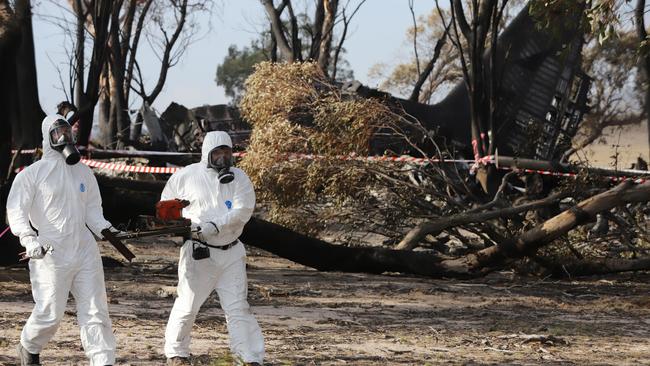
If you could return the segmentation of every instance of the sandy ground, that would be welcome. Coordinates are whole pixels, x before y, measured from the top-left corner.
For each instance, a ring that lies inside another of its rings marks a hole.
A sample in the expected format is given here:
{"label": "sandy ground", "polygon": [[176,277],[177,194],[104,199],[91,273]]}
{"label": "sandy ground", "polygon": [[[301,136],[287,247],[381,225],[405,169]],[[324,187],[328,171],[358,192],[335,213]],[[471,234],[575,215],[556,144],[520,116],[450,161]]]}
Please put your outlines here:
{"label": "sandy ground", "polygon": [[[249,250],[249,300],[266,337],[267,365],[399,365],[478,364],[547,365],[631,365],[650,364],[650,274],[633,274],[566,281],[556,281],[520,277],[508,272],[496,273],[482,279],[468,281],[428,279],[391,274],[381,275],[321,273],[256,250]],[[138,257],[130,267],[105,268],[110,310],[118,343],[118,365],[164,365],[162,351],[164,327],[173,302],[177,249],[171,242],[162,240],[155,244],[140,243],[132,246]],[[27,272],[24,268],[3,268],[0,272],[0,365],[15,365],[14,349],[22,327],[33,306]],[[223,314],[214,295],[204,305],[194,327],[192,349],[195,365],[229,365],[228,340]],[[42,355],[44,365],[71,365],[86,364],[78,336],[74,300],[70,299],[61,327]],[[102,253],[117,258],[116,252],[102,243]]]}

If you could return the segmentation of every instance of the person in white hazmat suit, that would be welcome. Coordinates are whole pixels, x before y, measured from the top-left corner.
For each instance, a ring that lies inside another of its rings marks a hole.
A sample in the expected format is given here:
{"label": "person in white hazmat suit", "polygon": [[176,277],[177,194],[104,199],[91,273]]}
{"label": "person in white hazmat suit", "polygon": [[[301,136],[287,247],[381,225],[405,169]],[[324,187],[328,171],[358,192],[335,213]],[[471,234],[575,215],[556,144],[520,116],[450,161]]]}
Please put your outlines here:
{"label": "person in white hazmat suit", "polygon": [[29,259],[30,278],[35,306],[22,331],[17,351],[22,365],[39,365],[39,354],[58,329],[70,293],[74,295],[82,345],[91,365],[112,365],[115,361],[116,343],[109,318],[103,268],[98,246],[90,230],[100,237],[101,231],[108,228],[113,232],[117,232],[103,216],[100,193],[96,179],[88,167],[79,163],[80,155],[74,144],[71,127],[61,115],[53,115],[45,118],[42,123],[43,145],[42,159],[27,167],[16,176],[9,194],[6,207],[8,220],[12,233],[19,237],[21,245],[26,247],[21,259]]}
{"label": "person in white hazmat suit", "polygon": [[191,240],[186,240],[181,248],[178,269],[179,280],[177,290],[178,296],[171,311],[165,334],[165,354],[168,359],[168,365],[189,365],[191,330],[199,309],[213,290],[217,291],[221,306],[224,311],[230,338],[230,348],[238,362],[253,365],[261,365],[264,357],[264,342],[260,327],[250,311],[247,296],[246,253],[243,245],[238,239],[255,208],[255,193],[249,177],[240,169],[232,167],[232,143],[229,135],[222,131],[207,132],[203,142],[201,162],[187,166],[171,176],[162,192],[161,200],[182,199],[191,202],[182,212],[183,216],[191,220],[194,233]]}

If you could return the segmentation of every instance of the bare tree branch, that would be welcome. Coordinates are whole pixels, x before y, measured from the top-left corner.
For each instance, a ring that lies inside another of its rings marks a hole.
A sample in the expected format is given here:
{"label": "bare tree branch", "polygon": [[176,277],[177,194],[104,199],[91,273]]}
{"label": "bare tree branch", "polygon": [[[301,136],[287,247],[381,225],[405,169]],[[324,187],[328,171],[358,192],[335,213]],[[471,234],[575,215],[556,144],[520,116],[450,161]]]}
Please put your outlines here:
{"label": "bare tree branch", "polygon": [[[176,28],[170,39],[165,43],[165,47],[161,62],[159,77],[156,85],[150,94],[148,94],[145,100],[150,106],[162,90],[165,83],[170,64],[170,56],[175,44],[177,41],[181,33],[186,21],[188,0],[182,0],[177,9],[180,14]],[[167,38],[166,33],[164,33],[166,40]]]}
{"label": "bare tree branch", "polygon": [[125,87],[126,100],[129,100],[129,92],[132,88],[130,87],[133,77],[134,65],[136,61],[136,56],[140,38],[144,27],[144,22],[153,0],[146,0],[146,1],[140,12],[136,26],[135,32],[133,36],[133,39],[129,48],[129,58],[127,66],[125,73]]}
{"label": "bare tree branch", "polygon": [[331,79],[335,80],[336,78],[337,70],[340,54],[343,48],[343,45],[346,39],[349,25],[355,15],[366,0],[361,0],[348,18],[346,14],[347,4],[342,10],[343,26],[343,30],[338,43],[336,47],[333,59],[333,63]]}
{"label": "bare tree branch", "polygon": [[446,26],[442,36],[436,43],[434,50],[434,54],[427,64],[424,70],[420,73],[418,69],[419,77],[415,84],[409,100],[416,102],[419,101],[420,93],[423,85],[431,74],[438,59],[440,55],[442,48],[445,44],[449,29],[450,27]]}
{"label": "bare tree branch", "polygon": [[414,51],[417,74],[420,75],[422,74],[420,67],[420,62],[417,47],[417,35],[418,31],[417,26],[417,22],[415,14],[413,0],[409,0],[408,3],[409,9],[411,13],[413,25],[413,47]]}

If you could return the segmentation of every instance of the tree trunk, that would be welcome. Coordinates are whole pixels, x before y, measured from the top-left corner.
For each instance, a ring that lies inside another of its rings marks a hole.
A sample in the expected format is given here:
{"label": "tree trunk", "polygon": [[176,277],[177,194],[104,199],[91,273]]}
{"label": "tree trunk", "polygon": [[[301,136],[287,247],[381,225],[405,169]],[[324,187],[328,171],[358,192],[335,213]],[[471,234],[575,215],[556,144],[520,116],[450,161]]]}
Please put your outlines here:
{"label": "tree trunk", "polygon": [[401,251],[383,248],[357,247],[351,247],[339,245],[333,245],[326,242],[297,233],[285,227],[256,218],[252,218],[245,226],[241,239],[245,244],[259,248],[295,262],[323,271],[338,271],[358,273],[374,273],[395,272],[413,274],[431,277],[445,277],[444,269],[436,264],[441,259],[433,255],[422,252],[415,252]]}
{"label": "tree trunk", "polygon": [[324,0],[316,0],[316,7],[314,17],[312,33],[313,32],[310,48],[309,57],[310,60],[318,60],[319,56],[320,46],[322,38],[323,24],[325,14],[324,9]]}
{"label": "tree trunk", "polygon": [[332,44],[335,19],[338,7],[338,0],[324,0],[323,3],[325,14],[322,29],[322,38],[318,58],[318,65],[327,76],[330,59],[330,52]]}
{"label": "tree trunk", "polygon": [[0,184],[5,181],[5,177],[11,158],[11,154],[12,140],[20,141],[21,136],[19,131],[15,131],[15,127],[13,121],[17,121],[19,117],[17,108],[14,107],[18,104],[14,90],[16,86],[15,71],[15,55],[18,43],[20,42],[20,32],[17,25],[16,16],[6,0],[0,0],[0,78],[3,82],[3,86],[0,89],[0,108],[3,112],[3,116],[0,120],[0,128],[4,129],[0,137]]}
{"label": "tree trunk", "polygon": [[117,98],[116,94],[113,89],[113,82],[111,82],[111,88],[110,99],[111,101],[110,106],[108,123],[107,130],[108,134],[104,138],[104,147],[108,149],[116,149],[117,143],[117,107],[115,102],[114,102]]}
{"label": "tree trunk", "polygon": [[290,62],[294,62],[295,59],[292,48],[291,48],[282,28],[282,22],[280,18],[280,13],[275,8],[272,0],[260,0],[265,9],[270,20],[271,26],[271,30],[277,44],[281,56],[285,61]]}
{"label": "tree trunk", "polygon": [[109,67],[106,63],[100,76],[100,93],[98,103],[98,123],[100,130],[100,139],[102,147],[107,147],[112,140],[113,133],[110,126],[111,110],[112,110],[110,93],[111,93],[109,70],[108,72]]}
{"label": "tree trunk", "polygon": [[122,46],[120,43],[120,24],[119,17],[122,1],[119,1],[117,6],[114,7],[111,22],[109,40],[109,48],[111,53],[109,57],[111,67],[109,68],[112,81],[111,84],[111,106],[114,111],[115,124],[116,132],[114,137],[117,149],[122,149],[128,140],[130,124],[126,109],[127,103],[125,99],[124,83],[125,63],[126,59],[122,54]]}
{"label": "tree trunk", "polygon": [[[45,115],[41,108],[38,97],[31,16],[31,4],[29,0],[18,0],[14,2],[14,12],[6,0],[0,0],[0,79],[3,83],[0,89],[0,109],[3,117],[0,118],[0,127],[3,131],[0,135],[0,206],[5,208],[8,193],[12,183],[12,157],[11,148],[16,147],[38,147],[41,142],[40,124]],[[6,209],[1,209],[0,214],[0,264],[16,263],[18,259],[18,253],[22,248],[19,244],[18,239],[6,230]]]}
{"label": "tree trunk", "polygon": [[92,52],[87,70],[83,61],[85,32],[84,27],[86,16],[81,1],[76,1],[79,6],[75,7],[77,22],[76,68],[75,73],[76,80],[75,103],[79,110],[71,120],[71,123],[79,122],[79,136],[77,143],[83,146],[88,145],[93,125],[94,115],[94,110],[99,98],[101,75],[105,66],[108,46],[109,27],[111,16],[112,0],[95,0],[94,5],[89,11],[94,35]]}
{"label": "tree trunk", "polygon": [[10,91],[16,93],[20,103],[16,106],[20,118],[16,121],[20,126],[15,126],[21,133],[21,137],[20,141],[14,141],[15,144],[19,144],[24,147],[32,148],[41,145],[41,123],[45,116],[39,101],[34,51],[34,47],[31,17],[31,2],[28,0],[16,0],[15,5],[16,14],[20,35],[20,41],[14,55],[15,59],[16,89]]}
{"label": "tree trunk", "polygon": [[40,106],[36,73],[33,38],[31,19],[31,4],[29,0],[16,0],[13,11],[7,1],[0,1],[0,79],[3,83],[0,93],[0,108],[4,117],[0,119],[0,126],[4,131],[0,140],[0,154],[4,155],[0,159],[0,183],[6,179],[11,159],[11,147],[33,148],[41,145],[42,136],[40,127],[45,114]]}
{"label": "tree trunk", "polygon": [[[650,52],[645,46],[645,52],[641,54],[640,60],[642,69],[645,76],[645,103],[644,110],[646,114],[646,118],[648,133],[648,144],[649,154],[648,158],[650,158]],[[643,42],[650,42],[647,32],[645,22],[645,10],[646,0],[638,0],[635,11],[635,17],[636,29],[640,44]]]}
{"label": "tree trunk", "polygon": [[629,259],[617,258],[606,258],[586,259],[570,261],[559,263],[542,263],[548,274],[559,278],[581,276],[599,275],[616,273],[634,271],[645,271],[650,270],[650,258],[646,257],[644,258]]}

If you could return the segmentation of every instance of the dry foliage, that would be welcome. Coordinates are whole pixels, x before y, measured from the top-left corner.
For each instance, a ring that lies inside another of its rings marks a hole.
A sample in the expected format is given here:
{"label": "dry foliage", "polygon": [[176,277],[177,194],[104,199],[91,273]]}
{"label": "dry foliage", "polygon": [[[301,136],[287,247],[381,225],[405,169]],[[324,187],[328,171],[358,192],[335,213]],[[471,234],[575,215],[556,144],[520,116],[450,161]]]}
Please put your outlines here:
{"label": "dry foliage", "polygon": [[[276,221],[304,231],[313,231],[323,224],[323,218],[333,213],[341,214],[344,206],[348,209],[354,207],[363,210],[370,201],[374,201],[383,187],[371,169],[386,170],[389,166],[375,163],[371,165],[354,159],[346,160],[340,156],[368,156],[371,134],[381,128],[396,127],[400,121],[400,117],[378,101],[342,95],[340,90],[329,82],[315,63],[277,64],[266,62],[257,65],[256,70],[246,82],[246,93],[241,104],[242,115],[254,126],[247,153],[241,164],[256,185],[261,200],[271,204],[271,218]],[[313,159],[302,159],[293,154],[312,154],[318,156]]]}

